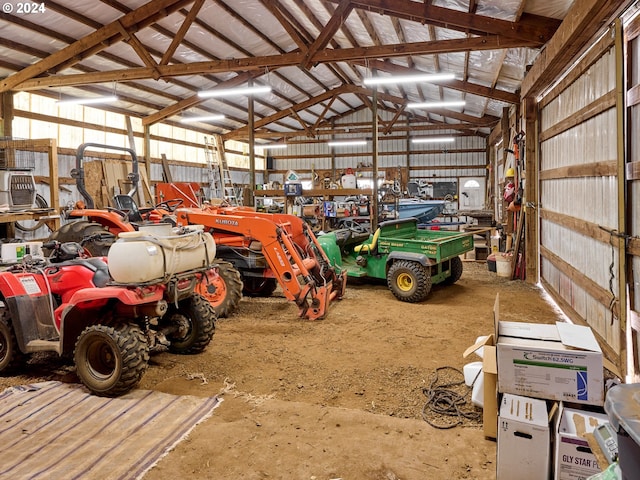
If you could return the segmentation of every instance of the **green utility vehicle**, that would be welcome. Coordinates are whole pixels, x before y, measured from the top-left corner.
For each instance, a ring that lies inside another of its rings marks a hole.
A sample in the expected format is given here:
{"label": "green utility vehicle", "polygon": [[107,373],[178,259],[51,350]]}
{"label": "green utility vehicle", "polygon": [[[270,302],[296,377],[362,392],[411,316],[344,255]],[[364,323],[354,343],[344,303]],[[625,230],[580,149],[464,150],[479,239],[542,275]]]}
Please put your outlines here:
{"label": "green utility vehicle", "polygon": [[348,276],[385,279],[390,290],[399,300],[412,303],[424,301],[435,283],[452,284],[459,280],[463,271],[463,263],[459,256],[474,248],[473,235],[458,232],[427,230],[418,229],[416,218],[384,221],[372,235],[360,228],[341,229],[319,236],[318,240],[333,266],[346,271]]}

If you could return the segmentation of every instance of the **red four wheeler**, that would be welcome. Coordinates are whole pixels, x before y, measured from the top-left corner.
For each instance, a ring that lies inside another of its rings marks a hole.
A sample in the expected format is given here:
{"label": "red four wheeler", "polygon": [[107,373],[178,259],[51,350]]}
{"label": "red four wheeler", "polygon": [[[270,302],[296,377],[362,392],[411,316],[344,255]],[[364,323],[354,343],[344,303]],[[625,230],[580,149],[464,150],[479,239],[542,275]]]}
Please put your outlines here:
{"label": "red four wheeler", "polygon": [[[73,209],[63,212],[65,218],[77,220],[65,224],[50,235],[49,239],[61,242],[78,242],[93,256],[106,256],[117,235],[123,232],[133,232],[143,227],[150,228],[154,225],[162,226],[175,225],[174,210],[183,203],[184,199],[166,199],[152,207],[138,207],[133,199],[139,180],[139,161],[134,150],[127,148],[91,143],[86,143],[79,146],[76,153],[76,166],[71,173],[72,178],[76,179],[76,186],[83,199]],[[116,195],[112,200],[115,207],[94,208],[94,200],[86,188],[84,166],[86,149],[97,148],[119,151],[131,158],[132,170],[128,177],[134,187],[128,194]],[[242,296],[243,285],[240,273],[229,263],[216,258],[207,276],[207,282],[197,282],[196,291],[205,297],[212,305],[218,318],[230,316],[237,308]]]}
{"label": "red four wheeler", "polygon": [[178,273],[162,280],[130,284],[114,282],[105,257],[84,258],[84,249],[77,243],[48,242],[45,246],[53,251],[48,261],[27,257],[23,262],[0,273],[0,372],[9,372],[26,363],[28,354],[41,351],[52,351],[61,356],[73,357],[78,378],[93,393],[100,396],[118,396],[130,391],[138,384],[147,368],[150,352],[161,349],[180,354],[199,353],[207,347],[214,333],[216,316],[212,306],[201,296],[194,292],[195,278],[206,270]]}

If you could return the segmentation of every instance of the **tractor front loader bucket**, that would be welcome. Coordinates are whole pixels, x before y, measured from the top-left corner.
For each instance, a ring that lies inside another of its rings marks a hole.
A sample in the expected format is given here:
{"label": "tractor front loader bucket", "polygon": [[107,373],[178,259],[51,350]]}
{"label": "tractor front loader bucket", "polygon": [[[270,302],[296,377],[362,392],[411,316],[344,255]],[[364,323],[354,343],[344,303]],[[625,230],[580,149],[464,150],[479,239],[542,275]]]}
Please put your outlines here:
{"label": "tractor front loader bucket", "polygon": [[346,281],[346,274],[336,272],[308,225],[299,218],[291,215],[259,213],[246,208],[230,207],[206,207],[202,209],[190,208],[181,208],[176,211],[178,224],[203,224],[213,235],[217,246],[230,245],[236,250],[259,244],[268,268],[263,273],[266,278],[275,278],[281,287],[286,298],[298,305],[300,317],[315,320],[324,318],[330,303],[343,297]]}

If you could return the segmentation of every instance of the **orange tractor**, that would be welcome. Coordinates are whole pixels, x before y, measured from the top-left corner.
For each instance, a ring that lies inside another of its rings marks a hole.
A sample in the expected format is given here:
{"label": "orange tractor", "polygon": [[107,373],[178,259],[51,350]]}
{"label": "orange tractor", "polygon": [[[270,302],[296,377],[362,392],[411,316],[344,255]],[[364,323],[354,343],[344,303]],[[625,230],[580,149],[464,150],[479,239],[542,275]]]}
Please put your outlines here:
{"label": "orange tractor", "polygon": [[[83,152],[87,147],[114,148],[128,152],[133,160],[133,170],[129,177],[135,187],[138,179],[137,158],[132,150],[84,143],[77,151],[77,168],[71,173],[87,205],[68,211],[65,217],[86,219],[64,225],[50,237],[59,241],[74,241],[80,243],[94,255],[104,255],[118,233],[165,223],[183,225],[202,225],[213,235],[217,248],[217,271],[208,282],[202,282],[196,290],[211,302],[220,318],[235,309],[243,293],[252,296],[269,296],[280,285],[286,298],[295,302],[299,309],[299,316],[313,320],[323,318],[331,301],[343,297],[347,276],[336,273],[309,226],[301,219],[293,215],[260,213],[246,207],[202,206],[194,207],[195,197],[182,195],[180,189],[159,189],[161,201],[153,208],[138,208],[131,195],[118,195],[113,200],[117,208],[95,209],[92,198],[85,189],[82,165]],[[167,191],[176,192],[181,198],[165,200]],[[182,209],[183,203],[192,207]]]}
{"label": "orange tractor", "polygon": [[342,298],[346,284],[346,275],[338,274],[319,244],[308,224],[294,215],[261,213],[246,207],[204,206],[200,208],[179,208],[174,211],[179,225],[203,225],[214,237],[217,249],[217,256],[233,264],[241,273],[244,284],[244,293],[253,296],[269,296],[279,284],[286,298],[298,305],[300,317],[316,320],[324,317],[331,301]]}

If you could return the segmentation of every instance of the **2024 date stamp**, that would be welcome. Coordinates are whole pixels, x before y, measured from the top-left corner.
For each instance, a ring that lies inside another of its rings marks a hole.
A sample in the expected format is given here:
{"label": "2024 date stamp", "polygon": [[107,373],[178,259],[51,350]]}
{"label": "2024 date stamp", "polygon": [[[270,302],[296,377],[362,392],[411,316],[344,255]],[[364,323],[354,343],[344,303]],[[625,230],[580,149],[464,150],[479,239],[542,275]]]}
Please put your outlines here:
{"label": "2024 date stamp", "polygon": [[1,3],[1,9],[2,13],[8,14],[25,15],[33,15],[42,14],[46,12],[45,2],[36,3],[30,2],[18,2],[16,3]]}

